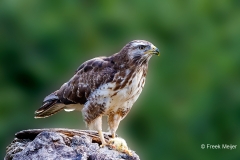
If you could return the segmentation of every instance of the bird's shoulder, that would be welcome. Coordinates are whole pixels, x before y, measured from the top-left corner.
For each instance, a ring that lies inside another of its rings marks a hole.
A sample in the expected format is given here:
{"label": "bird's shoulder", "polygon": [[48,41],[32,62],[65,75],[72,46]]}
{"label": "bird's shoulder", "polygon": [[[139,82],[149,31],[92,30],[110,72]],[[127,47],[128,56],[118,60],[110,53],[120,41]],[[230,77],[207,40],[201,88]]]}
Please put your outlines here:
{"label": "bird's shoulder", "polygon": [[63,103],[67,104],[76,103],[84,104],[87,100],[90,94],[95,90],[99,88],[99,86],[112,81],[117,71],[114,60],[110,57],[98,57],[87,61],[80,65],[74,75],[68,82],[64,83],[57,93]]}
{"label": "bird's shoulder", "polygon": [[113,58],[111,57],[97,57],[92,59],[91,59],[85,62],[78,67],[75,73],[82,72],[80,73],[96,72],[100,72],[105,69],[108,68],[115,69],[117,68],[114,68],[115,62]]}

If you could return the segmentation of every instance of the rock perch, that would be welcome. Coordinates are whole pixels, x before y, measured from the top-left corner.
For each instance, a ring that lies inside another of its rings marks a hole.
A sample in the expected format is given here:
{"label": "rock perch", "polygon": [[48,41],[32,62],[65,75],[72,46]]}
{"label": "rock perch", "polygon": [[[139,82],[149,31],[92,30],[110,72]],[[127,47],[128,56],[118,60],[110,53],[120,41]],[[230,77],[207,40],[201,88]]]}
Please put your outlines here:
{"label": "rock perch", "polygon": [[[87,130],[61,129],[33,129],[31,130],[27,130],[21,131],[15,134],[16,137],[11,144],[7,147],[6,154],[4,160],[29,160],[33,159],[40,160],[125,160],[139,160],[138,156],[133,150],[131,155],[114,150],[106,146],[102,148],[98,145],[102,143],[98,136],[98,132]],[[104,136],[107,142],[111,136],[104,132]]]}

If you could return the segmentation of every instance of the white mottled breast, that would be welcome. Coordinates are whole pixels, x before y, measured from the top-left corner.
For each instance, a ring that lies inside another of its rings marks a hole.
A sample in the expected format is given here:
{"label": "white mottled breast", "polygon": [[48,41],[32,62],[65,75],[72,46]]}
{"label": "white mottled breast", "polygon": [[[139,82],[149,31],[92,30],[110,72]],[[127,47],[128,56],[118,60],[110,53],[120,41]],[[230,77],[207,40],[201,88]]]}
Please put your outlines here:
{"label": "white mottled breast", "polygon": [[120,89],[116,96],[116,97],[122,101],[128,101],[126,102],[133,101],[133,103],[136,101],[141,92],[145,82],[145,77],[143,77],[143,73],[141,70],[136,76],[131,78],[129,81],[132,80],[132,83],[128,85],[127,84],[124,88]]}
{"label": "white mottled breast", "polygon": [[[129,110],[135,102],[139,96],[145,83],[145,76],[143,76],[143,73],[141,69],[135,77],[132,77],[128,80],[131,81],[132,79],[132,83],[130,85],[129,83],[122,88],[114,91],[114,89],[116,86],[116,82],[110,82],[101,86],[91,95],[90,99],[96,101],[100,104],[105,104],[105,114],[109,114],[111,112],[115,112],[120,108],[124,110]],[[129,72],[128,69],[126,72],[130,73]]]}

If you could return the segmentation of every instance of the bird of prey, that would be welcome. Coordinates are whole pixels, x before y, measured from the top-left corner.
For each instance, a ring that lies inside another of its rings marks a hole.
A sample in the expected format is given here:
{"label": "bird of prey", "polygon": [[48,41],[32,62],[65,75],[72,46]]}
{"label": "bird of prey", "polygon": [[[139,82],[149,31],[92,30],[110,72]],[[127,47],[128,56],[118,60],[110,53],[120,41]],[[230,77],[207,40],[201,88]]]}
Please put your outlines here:
{"label": "bird of prey", "polygon": [[144,86],[148,67],[148,63],[153,54],[159,55],[159,49],[149,42],[144,40],[133,40],[125,45],[119,52],[107,57],[100,57],[94,58],[85,62],[81,65],[79,67],[72,78],[67,82],[62,85],[59,89],[47,96],[45,98],[41,107],[35,111],[35,118],[43,118],[48,117],[62,110],[69,111],[77,110],[82,112],[84,121],[89,129],[98,131],[101,141],[103,146],[107,144],[102,133],[102,116],[107,116],[109,128],[113,138],[115,138],[115,134],[121,120],[124,119],[141,93]]}

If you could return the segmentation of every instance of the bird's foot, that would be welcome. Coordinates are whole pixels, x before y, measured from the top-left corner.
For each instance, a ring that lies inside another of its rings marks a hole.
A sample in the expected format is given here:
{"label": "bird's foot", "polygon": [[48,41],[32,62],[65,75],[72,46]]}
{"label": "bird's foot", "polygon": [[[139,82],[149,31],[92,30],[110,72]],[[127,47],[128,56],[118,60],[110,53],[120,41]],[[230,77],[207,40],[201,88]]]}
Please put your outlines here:
{"label": "bird's foot", "polygon": [[110,139],[107,145],[111,148],[120,152],[125,153],[131,156],[132,156],[132,153],[128,148],[127,144],[125,140],[119,137],[114,138]]}

